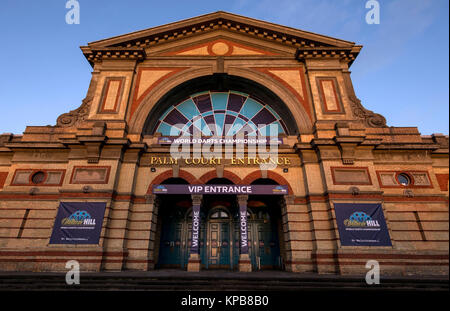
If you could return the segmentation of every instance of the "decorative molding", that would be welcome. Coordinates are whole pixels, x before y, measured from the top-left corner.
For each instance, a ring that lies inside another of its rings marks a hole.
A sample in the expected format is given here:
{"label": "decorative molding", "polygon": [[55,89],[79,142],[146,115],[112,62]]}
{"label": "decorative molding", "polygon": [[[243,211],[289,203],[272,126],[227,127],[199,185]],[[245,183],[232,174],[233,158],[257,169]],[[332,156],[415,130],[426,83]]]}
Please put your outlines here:
{"label": "decorative molding", "polygon": [[102,62],[104,60],[128,60],[141,61],[146,58],[146,54],[144,48],[134,47],[125,48],[119,47],[104,47],[98,48],[87,46],[89,47],[81,47],[83,53],[91,65],[98,62]]}
{"label": "decorative molding", "polygon": [[[368,167],[330,167],[332,179],[334,185],[372,185],[372,181],[370,175]],[[345,178],[351,179],[351,177],[346,177],[344,176],[347,173],[358,173],[356,172],[361,172],[363,173],[366,180],[351,180],[343,181],[339,178],[347,179]],[[342,172],[344,174],[340,176],[339,176]]]}
{"label": "decorative molding", "polygon": [[[107,77],[104,83],[99,105],[97,113],[102,114],[109,114],[113,113],[114,114],[118,113],[124,87],[125,77]],[[111,96],[114,103],[112,109],[106,107],[107,102],[109,99]],[[117,90],[112,89],[111,94],[110,93],[112,83],[118,83]]]}
{"label": "decorative molding", "polygon": [[360,194],[360,190],[359,188],[354,186],[355,187],[350,187],[349,190],[352,194],[354,196],[356,196]]}
{"label": "decorative molding", "polygon": [[56,126],[64,127],[68,127],[77,126],[83,122],[87,119],[90,111],[92,102],[95,95],[95,91],[97,86],[97,76],[93,74],[88,90],[86,97],[82,101],[82,103],[80,107],[67,113],[62,114],[57,118],[57,122]]}
{"label": "decorative molding", "polygon": [[163,54],[161,55],[168,56],[238,56],[261,55],[272,56],[278,54],[261,49],[237,43],[233,41],[222,39],[212,40],[212,41],[195,45],[172,51]]}
{"label": "decorative molding", "polygon": [[348,64],[349,68],[353,62],[356,58],[360,51],[362,47],[358,45],[354,45],[350,47],[336,47],[326,46],[328,47],[321,46],[317,46],[301,47],[297,49],[295,56],[296,59],[304,63],[307,59],[327,58],[325,59],[337,59]]}
{"label": "decorative molding", "polygon": [[[428,171],[419,171],[415,170],[407,171],[401,171],[377,170],[376,172],[380,187],[383,188],[405,188],[403,189],[412,188],[434,188],[432,183]],[[411,181],[410,185],[405,186],[399,183],[397,179],[397,175],[402,174],[407,174]],[[422,174],[420,175],[426,176],[426,181],[428,181],[428,184],[416,184],[414,174],[417,179],[417,174]],[[392,180],[392,184],[383,183],[382,175],[387,175],[391,176]]]}
{"label": "decorative molding", "polygon": [[[111,167],[109,166],[74,166],[71,177],[70,182],[70,184],[107,184],[109,180],[109,178]],[[77,176],[82,169],[86,172],[91,172],[86,174],[88,174],[92,175],[96,172],[98,173],[98,177],[93,176],[92,179],[82,179],[80,180]]]}
{"label": "decorative molding", "polygon": [[93,100],[93,96],[91,97],[86,97],[86,98],[82,100],[82,105],[78,108],[67,113],[65,113],[61,115],[57,118],[57,122],[56,126],[65,127],[70,127],[79,125],[80,123],[85,121],[88,117],[91,106],[92,100]]}
{"label": "decorative molding", "polygon": [[358,146],[364,141],[365,137],[359,136],[337,136],[333,139],[339,147],[341,154],[342,163],[346,165],[351,165],[353,164],[356,157],[355,154],[357,146]]}
{"label": "decorative molding", "polygon": [[218,30],[224,30],[256,38],[262,40],[273,42],[296,48],[313,48],[317,47],[330,48],[352,48],[353,57],[356,57],[361,47],[355,46],[354,42],[342,40],[304,31],[238,15],[225,12],[216,12],[197,17],[128,34],[98,41],[89,43],[88,47],[82,47],[83,51],[92,48],[99,49],[103,47],[130,49],[142,49],[151,47],[158,44],[171,42],[185,38]]}
{"label": "decorative molding", "polygon": [[[66,169],[16,169],[12,178],[10,186],[29,186],[50,187],[61,186],[63,182],[65,175]],[[41,172],[45,175],[43,180],[39,183],[32,183],[32,177],[36,172]],[[52,182],[50,177],[52,174],[59,175],[59,176],[56,182],[54,181]],[[21,182],[17,181],[17,177],[21,174],[24,176],[25,182]]]}
{"label": "decorative molding", "polygon": [[[145,97],[158,85],[165,80],[180,72],[189,68],[190,67],[139,67],[137,74],[136,83],[134,89],[133,99],[132,103],[130,107],[130,120],[133,115]],[[156,74],[156,78],[151,76]]]}
{"label": "decorative molding", "polygon": [[313,119],[312,110],[308,99],[308,95],[305,76],[303,67],[252,67],[251,69],[261,72],[267,75],[281,83],[296,97],[299,102],[303,107],[311,120]]}
{"label": "decorative molding", "polygon": [[[448,191],[449,187],[448,188],[449,180],[449,174],[440,174],[436,173],[436,178],[440,187],[441,191]],[[0,183],[1,185],[1,181]]]}
{"label": "decorative molding", "polygon": [[[316,77],[316,83],[318,91],[322,109],[322,114],[345,114],[345,112],[342,101],[341,93],[339,89],[339,85],[336,77]],[[334,98],[335,104],[335,109],[331,109],[330,105],[326,91],[327,91],[324,82],[331,82],[332,94]]]}

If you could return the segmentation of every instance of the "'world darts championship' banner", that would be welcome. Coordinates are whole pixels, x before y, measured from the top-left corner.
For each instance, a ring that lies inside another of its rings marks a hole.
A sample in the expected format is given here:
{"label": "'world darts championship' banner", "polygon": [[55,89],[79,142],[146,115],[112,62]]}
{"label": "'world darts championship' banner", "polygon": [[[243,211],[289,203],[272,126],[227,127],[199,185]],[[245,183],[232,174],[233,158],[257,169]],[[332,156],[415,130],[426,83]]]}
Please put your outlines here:
{"label": "'world darts championship' banner", "polygon": [[52,234],[50,240],[50,244],[97,244],[99,243],[106,203],[100,202],[61,202],[58,211],[55,221]]}
{"label": "'world darts championship' banner", "polygon": [[340,203],[334,203],[336,219],[340,236],[341,246],[392,246],[381,204],[362,204]]}

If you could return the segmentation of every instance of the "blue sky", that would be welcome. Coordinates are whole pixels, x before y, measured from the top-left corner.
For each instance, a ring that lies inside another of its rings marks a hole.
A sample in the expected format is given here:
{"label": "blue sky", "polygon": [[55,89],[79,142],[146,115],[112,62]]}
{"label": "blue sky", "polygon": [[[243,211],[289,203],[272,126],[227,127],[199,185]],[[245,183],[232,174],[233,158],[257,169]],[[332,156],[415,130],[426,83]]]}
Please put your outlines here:
{"label": "blue sky", "polygon": [[0,132],[22,133],[27,125],[55,125],[58,115],[77,108],[86,94],[91,75],[91,68],[78,47],[89,42],[221,10],[330,36],[362,44],[364,48],[351,68],[355,91],[365,107],[385,116],[389,126],[417,126],[422,134],[449,133],[449,0],[380,0],[381,16],[379,25],[369,25],[365,22],[366,0],[232,0],[225,1],[205,0],[180,1],[170,0],[79,0],[81,17],[79,26],[65,24],[66,0],[31,1],[27,0],[2,0],[0,7],[0,30],[2,45],[0,52],[1,69],[0,82]]}

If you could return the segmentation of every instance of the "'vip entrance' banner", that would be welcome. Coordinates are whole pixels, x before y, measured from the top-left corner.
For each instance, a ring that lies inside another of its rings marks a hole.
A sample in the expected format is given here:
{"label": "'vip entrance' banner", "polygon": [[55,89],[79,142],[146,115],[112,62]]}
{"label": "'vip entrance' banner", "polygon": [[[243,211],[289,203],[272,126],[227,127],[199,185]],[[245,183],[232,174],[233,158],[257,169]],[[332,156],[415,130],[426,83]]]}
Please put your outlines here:
{"label": "'vip entrance' banner", "polygon": [[346,246],[391,246],[391,243],[381,204],[362,204],[340,203],[334,203],[336,219],[340,236],[341,245]]}
{"label": "'vip entrance' banner", "polygon": [[50,244],[98,244],[101,232],[106,203],[100,202],[61,202],[58,211],[55,221],[52,234],[50,240]]}
{"label": "'vip entrance' banner", "polygon": [[195,185],[173,184],[168,184],[164,185],[153,185],[153,194],[225,194],[264,195],[288,195],[288,187],[283,185],[205,185]]}

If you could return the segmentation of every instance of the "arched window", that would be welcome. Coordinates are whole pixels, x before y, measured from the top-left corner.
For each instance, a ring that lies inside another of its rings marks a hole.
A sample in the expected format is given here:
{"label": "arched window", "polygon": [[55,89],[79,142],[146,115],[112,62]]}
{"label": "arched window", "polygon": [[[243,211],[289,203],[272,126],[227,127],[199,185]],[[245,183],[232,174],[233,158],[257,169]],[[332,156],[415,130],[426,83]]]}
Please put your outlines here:
{"label": "arched window", "polygon": [[160,133],[164,136],[177,136],[181,134],[187,136],[192,136],[194,129],[198,131],[204,136],[233,136],[241,132],[251,136],[261,135],[268,136],[287,133],[286,126],[281,117],[268,105],[261,102],[245,93],[233,91],[225,92],[210,92],[208,91],[191,95],[188,99],[170,106],[162,115],[158,121],[155,131]]}
{"label": "arched window", "polygon": [[[252,213],[249,212],[249,210],[247,210],[247,219],[251,219],[252,217]],[[237,219],[240,217],[240,214],[238,210],[234,215],[234,218]]]}
{"label": "arched window", "polygon": [[229,214],[226,210],[222,209],[218,209],[213,211],[210,216],[210,219],[229,219]]}

